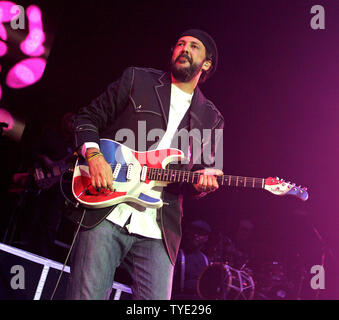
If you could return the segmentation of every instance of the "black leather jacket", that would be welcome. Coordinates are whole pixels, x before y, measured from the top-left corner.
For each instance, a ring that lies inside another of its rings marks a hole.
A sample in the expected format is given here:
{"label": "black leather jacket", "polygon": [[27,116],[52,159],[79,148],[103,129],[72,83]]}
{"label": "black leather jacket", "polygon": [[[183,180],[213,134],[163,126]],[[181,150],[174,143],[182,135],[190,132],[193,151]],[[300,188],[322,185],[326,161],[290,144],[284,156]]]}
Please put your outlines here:
{"label": "black leather jacket", "polygon": [[[76,146],[80,147],[86,142],[99,142],[99,138],[108,138],[125,144],[129,147],[138,151],[147,151],[155,142],[146,140],[147,134],[153,129],[159,128],[166,131],[170,105],[171,83],[170,73],[148,68],[130,67],[124,71],[120,79],[110,84],[105,92],[95,99],[87,106],[80,109],[74,123],[75,139]],[[220,141],[214,136],[215,129],[222,129],[224,124],[223,118],[212,102],[206,99],[198,87],[196,87],[189,110],[181,122],[178,129],[194,130],[203,137],[203,129],[210,129],[211,136],[203,139],[191,138],[183,151],[190,160],[180,166],[183,170],[193,170],[214,165],[214,152],[210,152],[208,159],[201,157],[203,149],[208,148],[213,151]],[[170,258],[173,264],[175,263],[181,238],[182,196],[186,192],[194,194],[193,187],[184,187],[180,184],[171,184],[163,191],[163,201],[169,203],[158,210],[158,223],[162,231],[165,244]],[[134,145],[127,141],[119,141],[117,137],[121,129],[134,131],[136,139]],[[199,152],[193,152],[193,144],[199,144]],[[141,122],[143,130],[139,130]]]}

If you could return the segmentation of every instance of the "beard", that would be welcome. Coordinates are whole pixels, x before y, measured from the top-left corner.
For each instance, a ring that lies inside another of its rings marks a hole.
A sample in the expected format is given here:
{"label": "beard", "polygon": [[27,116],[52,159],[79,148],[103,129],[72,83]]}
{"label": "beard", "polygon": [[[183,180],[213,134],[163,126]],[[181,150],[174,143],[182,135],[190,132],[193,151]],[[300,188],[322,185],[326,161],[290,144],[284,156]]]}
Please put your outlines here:
{"label": "beard", "polygon": [[[173,61],[172,59],[171,62],[170,69],[172,74],[175,79],[181,82],[188,82],[192,80],[200,71],[203,64],[203,62],[200,64],[193,63],[192,59],[187,55],[185,54],[181,54]],[[189,63],[189,66],[185,67],[178,65],[177,66],[177,61],[182,57],[186,58]]]}

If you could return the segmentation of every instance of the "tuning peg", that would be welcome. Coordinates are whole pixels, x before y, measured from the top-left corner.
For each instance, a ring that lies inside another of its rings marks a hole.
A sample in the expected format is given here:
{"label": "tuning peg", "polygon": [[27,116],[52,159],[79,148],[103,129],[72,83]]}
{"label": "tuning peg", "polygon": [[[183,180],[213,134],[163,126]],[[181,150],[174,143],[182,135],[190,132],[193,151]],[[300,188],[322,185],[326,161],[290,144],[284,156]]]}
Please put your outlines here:
{"label": "tuning peg", "polygon": [[303,190],[307,191],[307,187],[304,187]]}

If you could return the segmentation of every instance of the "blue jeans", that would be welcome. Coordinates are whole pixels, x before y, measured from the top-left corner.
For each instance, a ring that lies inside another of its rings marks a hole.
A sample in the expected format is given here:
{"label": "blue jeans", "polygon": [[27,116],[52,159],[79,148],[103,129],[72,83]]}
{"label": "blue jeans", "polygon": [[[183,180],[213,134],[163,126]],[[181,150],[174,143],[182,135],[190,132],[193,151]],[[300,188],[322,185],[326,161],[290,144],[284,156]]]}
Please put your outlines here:
{"label": "blue jeans", "polygon": [[66,299],[79,300],[104,300],[113,283],[116,268],[124,261],[124,264],[131,275],[132,283],[133,299],[152,300],[169,300],[171,295],[173,271],[173,266],[170,260],[162,239],[153,239],[130,234],[125,227],[121,227],[107,220],[105,220],[94,228],[89,230],[80,231],[72,253],[70,262],[71,270],[67,291]]}

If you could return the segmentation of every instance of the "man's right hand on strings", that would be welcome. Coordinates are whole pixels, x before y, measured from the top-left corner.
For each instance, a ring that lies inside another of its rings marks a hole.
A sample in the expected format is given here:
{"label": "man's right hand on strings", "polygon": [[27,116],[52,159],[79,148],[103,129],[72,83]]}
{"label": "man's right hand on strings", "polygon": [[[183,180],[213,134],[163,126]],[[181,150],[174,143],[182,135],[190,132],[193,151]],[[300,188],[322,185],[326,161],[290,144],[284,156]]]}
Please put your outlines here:
{"label": "man's right hand on strings", "polygon": [[88,148],[86,151],[86,158],[88,163],[90,176],[91,176],[91,183],[93,187],[98,189],[103,188],[113,191],[113,174],[111,166],[107,162],[102,154],[99,149],[95,148]]}

